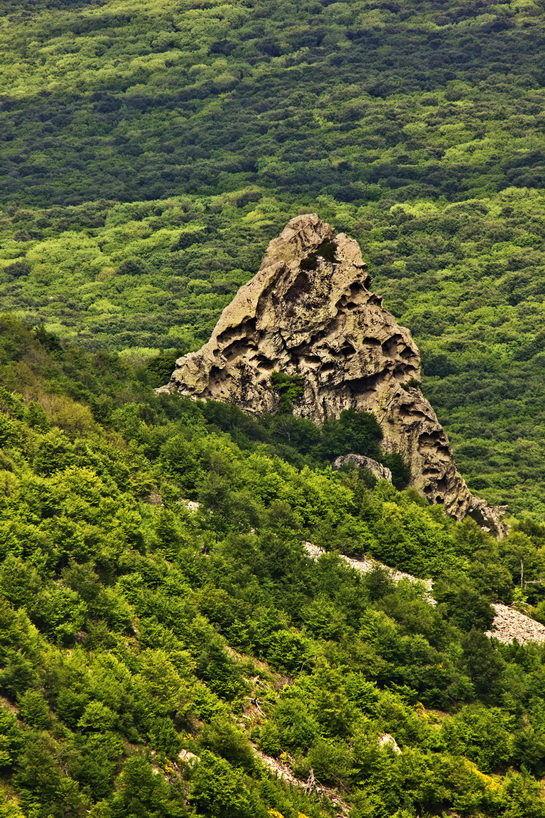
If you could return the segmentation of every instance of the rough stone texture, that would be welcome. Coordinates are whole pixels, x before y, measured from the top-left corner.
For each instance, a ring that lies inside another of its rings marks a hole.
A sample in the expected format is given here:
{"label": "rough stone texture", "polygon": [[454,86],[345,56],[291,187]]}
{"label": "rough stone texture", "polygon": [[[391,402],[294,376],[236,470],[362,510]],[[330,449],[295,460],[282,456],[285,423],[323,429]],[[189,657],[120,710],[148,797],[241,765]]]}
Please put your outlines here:
{"label": "rough stone texture", "polygon": [[368,470],[378,479],[383,479],[392,482],[392,473],[390,469],[372,458],[352,453],[337,457],[332,464],[333,469],[339,470],[345,466],[354,466]]}
{"label": "rough stone texture", "polygon": [[502,604],[494,604],[495,617],[490,631],[486,632],[487,636],[495,638],[504,643],[510,643],[516,641],[523,645],[528,642],[545,643],[545,625],[544,625],[512,608]]}
{"label": "rough stone texture", "polygon": [[170,381],[162,390],[179,392],[197,398],[232,402],[253,413],[274,412],[280,399],[269,384],[272,371],[303,377],[304,393],[293,413],[320,423],[350,408],[373,412],[383,431],[383,448],[388,452],[399,452],[410,465],[412,485],[434,503],[443,503],[447,513],[460,520],[470,513],[484,527],[501,537],[505,532],[501,511],[472,496],[456,469],[449,442],[433,410],[420,391],[420,354],[408,330],[398,325],[393,316],[383,307],[382,298],[368,290],[370,280],[357,243],[312,214],[292,218],[279,237],[270,242],[257,275],[240,290],[221,316],[208,343],[198,351],[180,358]]}

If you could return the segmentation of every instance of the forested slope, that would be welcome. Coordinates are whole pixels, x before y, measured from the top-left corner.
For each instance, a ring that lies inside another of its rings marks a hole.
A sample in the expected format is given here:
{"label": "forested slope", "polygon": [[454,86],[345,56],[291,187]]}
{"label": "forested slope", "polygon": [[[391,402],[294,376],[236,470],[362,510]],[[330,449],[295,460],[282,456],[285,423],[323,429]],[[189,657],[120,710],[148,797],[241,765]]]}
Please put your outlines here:
{"label": "forested slope", "polygon": [[[0,817],[11,818],[326,818],[348,810],[353,818],[407,818],[454,815],[478,818],[545,818],[545,645],[503,645],[484,636],[493,618],[491,603],[513,604],[545,624],[544,464],[543,303],[545,154],[542,146],[545,26],[542,0],[513,2],[268,0],[3,0],[0,21],[0,296],[5,314],[0,317]],[[473,489],[488,499],[534,515],[513,519],[509,538],[497,542],[469,519],[458,524],[407,488],[405,466],[380,450],[380,431],[370,415],[347,414],[319,428],[284,411],[257,419],[227,405],[153,393],[168,380],[176,354],[200,347],[238,287],[256,272],[265,245],[296,213],[311,211],[358,239],[385,304],[413,333],[423,352],[426,392],[453,440],[457,460]],[[392,466],[395,486],[357,470],[332,471],[331,459],[355,449]],[[423,584],[393,581],[381,569],[362,576],[338,555],[374,558],[433,583],[433,606]],[[269,774],[273,764],[289,771],[294,787]],[[312,543],[326,553],[313,561],[303,543]]]}
{"label": "forested slope", "polygon": [[[8,818],[118,817],[189,818],[325,818],[339,812],[311,790],[288,786],[270,776],[261,758],[279,759],[303,785],[311,774],[352,808],[352,818],[409,818],[446,815],[534,818],[545,816],[540,780],[545,771],[545,647],[502,645],[483,636],[492,619],[491,602],[521,599],[520,562],[526,566],[525,608],[545,622],[545,601],[538,580],[544,569],[545,527],[529,522],[516,524],[508,539],[498,543],[470,520],[458,524],[414,494],[354,472],[334,472],[316,457],[321,445],[351,445],[343,424],[322,430],[288,415],[258,421],[223,403],[198,404],[174,395],[155,395],[150,387],[161,378],[160,361],[134,370],[109,352],[85,352],[3,316],[0,322],[0,485],[2,561],[0,565],[0,813]],[[394,585],[381,570],[362,577],[336,556],[336,549],[357,556],[365,553],[434,581],[435,608],[413,582]],[[314,563],[302,545],[308,540],[329,551]],[[360,445],[379,445],[371,433]]]}
{"label": "forested slope", "polygon": [[425,354],[427,393],[453,439],[458,460],[473,489],[494,501],[543,514],[543,204],[544,19],[542,2],[374,2],[235,2],[195,1],[20,2],[8,0],[0,24],[2,88],[0,119],[4,173],[0,190],[3,203],[0,291],[4,307],[94,348],[195,348],[203,341],[237,286],[254,274],[266,242],[297,212],[315,211],[360,241],[379,290],[400,321],[410,327]]}

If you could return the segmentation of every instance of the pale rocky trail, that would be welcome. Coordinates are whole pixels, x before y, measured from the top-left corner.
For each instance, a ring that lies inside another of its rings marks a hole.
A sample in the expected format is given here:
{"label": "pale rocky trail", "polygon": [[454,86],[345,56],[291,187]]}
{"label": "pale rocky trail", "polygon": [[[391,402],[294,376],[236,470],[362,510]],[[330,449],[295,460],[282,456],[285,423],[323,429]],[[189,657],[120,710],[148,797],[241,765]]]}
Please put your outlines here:
{"label": "pale rocky trail", "polygon": [[[516,640],[519,644],[534,643],[545,643],[545,626],[530,617],[511,607],[500,603],[491,604],[495,614],[491,629],[485,632],[488,637],[495,638],[504,643],[510,643]],[[371,559],[358,560],[344,555],[339,555],[342,560],[360,573],[367,574],[378,568],[385,570],[395,583],[405,579],[422,585],[424,589],[423,598],[431,605],[437,604],[432,594],[433,585],[431,580],[427,579],[423,580],[404,572],[398,571]],[[308,556],[314,560],[318,560],[326,551],[311,543],[305,541],[303,545]]]}

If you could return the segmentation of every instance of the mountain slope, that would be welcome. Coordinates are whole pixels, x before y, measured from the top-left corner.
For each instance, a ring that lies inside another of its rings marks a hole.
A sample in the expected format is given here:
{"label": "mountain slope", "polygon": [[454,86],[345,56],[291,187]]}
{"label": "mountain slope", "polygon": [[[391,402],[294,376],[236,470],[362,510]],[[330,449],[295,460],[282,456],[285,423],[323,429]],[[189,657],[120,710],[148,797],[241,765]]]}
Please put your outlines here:
{"label": "mountain slope", "polygon": [[[158,818],[326,817],[332,811],[310,788],[288,787],[266,772],[273,759],[301,784],[314,779],[352,809],[352,816],[441,815],[453,810],[475,816],[545,816],[538,780],[545,769],[543,706],[543,646],[504,646],[484,636],[495,614],[489,602],[511,603],[523,558],[532,610],[543,620],[540,585],[545,531],[535,524],[518,524],[501,546],[472,522],[457,523],[410,492],[400,493],[383,481],[372,487],[363,474],[334,472],[312,461],[280,425],[261,424],[227,404],[198,404],[175,395],[155,395],[145,383],[151,370],[134,372],[113,355],[86,353],[4,317],[0,323],[1,543],[0,596],[1,811],[12,818],[152,816]],[[357,555],[369,554],[391,565],[434,580],[435,608],[415,582],[394,583],[380,570],[363,576],[337,557],[333,549]],[[315,561],[305,551],[308,540],[330,551]]]}
{"label": "mountain slope", "polygon": [[400,322],[409,327],[424,354],[425,390],[453,441],[458,461],[472,488],[492,501],[544,514],[544,450],[542,354],[543,268],[543,72],[540,56],[544,33],[541,4],[387,2],[305,3],[252,3],[60,2],[7,3],[0,24],[0,62],[4,86],[0,115],[4,169],[0,291],[5,307],[95,348],[169,348],[178,353],[197,348],[209,335],[220,311],[239,286],[250,278],[268,241],[295,213],[313,211],[359,240],[377,287]]}

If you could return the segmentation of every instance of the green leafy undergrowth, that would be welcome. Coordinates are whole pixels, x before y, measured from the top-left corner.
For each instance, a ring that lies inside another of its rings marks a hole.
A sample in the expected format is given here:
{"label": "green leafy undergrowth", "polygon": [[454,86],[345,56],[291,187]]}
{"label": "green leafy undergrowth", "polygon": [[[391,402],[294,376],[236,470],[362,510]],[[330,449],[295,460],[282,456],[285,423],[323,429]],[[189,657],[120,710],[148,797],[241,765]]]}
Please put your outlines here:
{"label": "green leafy undergrowth", "polygon": [[[328,803],[270,777],[256,751],[288,764],[302,782],[310,775],[341,793],[356,816],[439,815],[452,808],[467,816],[543,816],[538,780],[545,773],[544,648],[502,646],[482,635],[492,620],[491,601],[510,602],[523,559],[528,580],[541,577],[545,532],[537,523],[518,522],[508,540],[498,543],[471,522],[455,523],[410,491],[400,492],[384,481],[371,488],[358,472],[340,473],[319,462],[287,462],[282,445],[250,435],[256,420],[230,408],[232,435],[217,426],[218,406],[151,392],[146,374],[109,355],[55,345],[12,319],[4,318],[0,350],[0,507],[0,756],[4,814],[32,818],[55,816],[200,816],[254,818],[275,810],[288,818],[329,816]],[[434,576],[437,607],[430,606],[417,583],[393,583],[382,570],[363,577],[340,560],[337,553],[368,554],[422,577]],[[313,541],[327,552],[316,562],[308,557],[302,542]],[[539,612],[540,584],[527,585],[527,600]]]}

